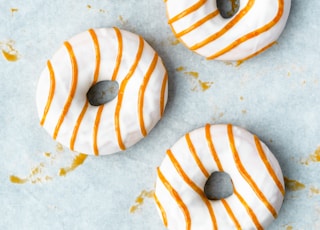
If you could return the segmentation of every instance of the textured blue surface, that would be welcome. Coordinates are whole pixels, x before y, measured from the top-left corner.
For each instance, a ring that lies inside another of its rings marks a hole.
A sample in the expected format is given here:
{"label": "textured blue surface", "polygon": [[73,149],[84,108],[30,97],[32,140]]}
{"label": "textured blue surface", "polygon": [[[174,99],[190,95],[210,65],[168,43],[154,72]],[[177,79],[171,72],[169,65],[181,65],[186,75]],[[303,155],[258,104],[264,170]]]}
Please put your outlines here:
{"label": "textured blue surface", "polygon": [[[0,32],[1,50],[10,39],[20,56],[17,62],[9,62],[0,55],[0,150],[0,229],[115,229],[164,230],[151,198],[146,198],[144,204],[134,213],[129,212],[130,207],[135,204],[136,197],[144,190],[149,191],[153,189],[157,166],[161,163],[167,149],[186,132],[209,123],[232,123],[246,128],[257,135],[267,144],[279,161],[286,177],[303,183],[305,187],[297,191],[289,189],[279,216],[269,229],[314,229],[320,229],[320,200],[319,163],[313,162],[304,163],[320,144],[320,106],[319,43],[320,29],[319,24],[320,2],[315,0],[292,0],[292,7],[287,26],[278,43],[266,52],[238,66],[222,62],[208,61],[177,44],[166,22],[164,2],[160,1],[107,0],[103,1],[40,1],[10,1],[0,0]],[[70,166],[76,154],[62,148],[40,127],[35,104],[35,95],[38,78],[47,61],[65,40],[76,34],[93,27],[108,27],[115,26],[140,34],[159,52],[169,72],[169,98],[164,117],[146,139],[124,152],[104,157],[88,157],[84,163],[64,177],[59,175],[59,169]],[[26,184],[17,184],[10,181],[11,174],[26,179]],[[210,88],[204,91],[199,82],[209,82]]]}

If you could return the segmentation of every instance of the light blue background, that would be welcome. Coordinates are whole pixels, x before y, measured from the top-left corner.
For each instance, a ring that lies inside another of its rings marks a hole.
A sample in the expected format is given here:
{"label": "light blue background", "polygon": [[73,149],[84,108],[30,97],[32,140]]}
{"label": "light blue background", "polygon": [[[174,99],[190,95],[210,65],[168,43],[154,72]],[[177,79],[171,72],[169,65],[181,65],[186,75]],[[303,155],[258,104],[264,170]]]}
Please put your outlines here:
{"label": "light blue background", "polygon": [[[129,210],[142,190],[152,190],[156,174],[155,169],[161,162],[167,149],[185,133],[208,123],[231,123],[242,126],[256,134],[267,144],[279,161],[285,176],[303,183],[306,188],[299,191],[288,191],[278,218],[269,229],[286,229],[289,225],[295,229],[320,229],[320,196],[312,193],[311,188],[320,188],[319,177],[320,170],[317,162],[307,165],[300,163],[314,152],[320,144],[320,102],[319,64],[320,58],[319,38],[320,34],[319,18],[320,12],[320,2],[315,0],[293,0],[288,23],[278,43],[266,52],[244,63],[238,67],[218,61],[208,61],[188,50],[180,44],[173,46],[175,40],[166,22],[164,2],[160,0],[135,1],[131,0],[102,0],[88,1],[0,0],[0,41],[4,42],[12,39],[21,57],[17,62],[8,62],[0,55],[0,229],[60,229],[163,230],[164,228],[151,199],[147,199],[137,212],[131,214]],[[61,151],[56,147],[57,143],[40,127],[35,104],[35,95],[38,78],[47,61],[64,41],[74,35],[90,28],[115,26],[140,34],[158,51],[166,66],[169,74],[169,98],[164,116],[148,137],[123,153],[102,157],[90,157],[79,167],[65,177],[58,176],[59,168],[69,166],[75,154],[65,149]],[[12,184],[9,179],[10,175],[27,177],[32,169],[42,163],[41,172],[32,179],[40,178],[40,183]],[[199,90],[197,81],[182,71],[175,71],[180,66],[185,67],[185,72],[191,71],[198,72],[200,81],[214,82],[207,91]],[[10,8],[18,8],[17,12],[11,13]],[[51,157],[44,156],[44,152],[51,152]],[[44,180],[45,176],[51,176],[51,180]]]}

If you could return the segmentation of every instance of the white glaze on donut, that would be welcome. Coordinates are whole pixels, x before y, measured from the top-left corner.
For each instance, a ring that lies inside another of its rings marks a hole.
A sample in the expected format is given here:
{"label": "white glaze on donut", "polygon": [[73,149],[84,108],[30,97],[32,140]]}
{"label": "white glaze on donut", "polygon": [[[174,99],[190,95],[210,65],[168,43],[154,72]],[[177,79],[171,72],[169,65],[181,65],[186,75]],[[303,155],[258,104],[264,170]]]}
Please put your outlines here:
{"label": "white glaze on donut", "polygon": [[216,5],[216,0],[165,0],[167,11],[168,22],[174,34],[185,46],[208,59],[225,60],[237,60],[242,61],[252,57],[262,52],[274,44],[284,29],[290,10],[291,0],[240,0],[240,8],[237,14],[229,19],[225,19],[220,15]]}
{"label": "white glaze on donut", "polygon": [[[123,150],[131,146],[148,134],[162,116],[167,101],[168,85],[167,73],[160,57],[141,36],[115,28],[102,28],[100,29],[92,29],[75,36],[66,42],[47,63],[46,67],[40,77],[37,90],[37,102],[40,124],[59,142],[73,150],[88,154],[102,155],[109,154]],[[102,106],[93,106],[89,104],[86,95],[90,87],[95,83],[104,80],[116,80],[119,84],[119,92],[116,98]]]}
{"label": "white glaze on donut", "polygon": [[[246,130],[232,125],[206,125],[205,127],[195,130],[185,135],[169,150],[161,165],[157,170],[156,188],[154,197],[160,214],[165,225],[168,229],[177,230],[242,229],[246,230],[253,229],[264,229],[276,218],[282,204],[285,192],[282,172],[277,160],[264,143],[260,141],[257,137]],[[234,193],[228,198],[216,201],[208,200],[203,191],[206,182],[211,173],[217,171],[223,171],[229,174],[234,186]]]}

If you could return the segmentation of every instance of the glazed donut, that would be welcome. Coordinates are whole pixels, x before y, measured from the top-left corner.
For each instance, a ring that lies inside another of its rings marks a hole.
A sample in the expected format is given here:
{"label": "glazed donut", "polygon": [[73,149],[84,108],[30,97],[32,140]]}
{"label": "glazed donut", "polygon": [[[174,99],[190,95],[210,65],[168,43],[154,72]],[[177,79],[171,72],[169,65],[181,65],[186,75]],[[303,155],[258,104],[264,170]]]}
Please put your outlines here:
{"label": "glazed donut", "polygon": [[238,9],[231,18],[222,18],[222,12],[218,8],[217,0],[183,0],[179,1],[173,0],[165,0],[168,20],[168,22],[175,36],[187,47],[191,50],[209,59],[232,61],[242,61],[250,58],[262,52],[272,46],[276,41],[284,29],[290,10],[291,0],[227,0],[219,2],[229,2],[229,4],[240,4]]}
{"label": "glazed donut", "polygon": [[[169,150],[160,167],[158,166],[154,197],[156,205],[165,226],[169,229],[180,230],[239,229],[264,229],[276,218],[282,204],[285,192],[284,183],[282,172],[277,160],[267,147],[254,135],[242,128],[230,125],[209,125],[193,131],[187,134],[182,138]],[[204,187],[209,177],[212,172],[225,172],[231,177],[233,188],[233,194],[225,199],[215,200],[209,200],[204,192]]]}
{"label": "glazed donut", "polygon": [[[54,139],[73,150],[87,154],[102,155],[114,153],[128,148],[147,135],[160,119],[163,114],[167,100],[168,88],[168,78],[166,70],[159,56],[141,36],[116,28],[101,28],[99,29],[91,29],[75,36],[66,42],[54,55],[48,62],[40,77],[37,89],[37,106],[41,125],[51,134]],[[95,106],[89,103],[87,93],[91,86],[107,80],[117,82],[119,86],[118,93],[114,99],[105,104]]]}

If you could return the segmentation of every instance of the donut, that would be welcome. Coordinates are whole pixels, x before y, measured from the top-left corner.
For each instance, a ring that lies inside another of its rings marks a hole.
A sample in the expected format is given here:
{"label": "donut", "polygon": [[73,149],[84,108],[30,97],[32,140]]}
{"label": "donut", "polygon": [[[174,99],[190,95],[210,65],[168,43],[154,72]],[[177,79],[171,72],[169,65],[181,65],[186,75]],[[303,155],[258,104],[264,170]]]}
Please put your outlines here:
{"label": "donut", "polygon": [[[183,0],[179,1],[173,0],[165,0],[168,22],[175,36],[189,49],[209,59],[229,61],[244,61],[264,51],[276,43],[286,24],[290,9],[291,0],[214,0]],[[228,8],[228,4],[232,12],[232,17],[225,18],[225,14],[223,10]]]}
{"label": "donut", "polygon": [[[37,88],[36,102],[41,125],[57,141],[75,151],[91,155],[105,155],[125,150],[139,141],[149,133],[163,115],[167,100],[168,88],[168,76],[162,60],[157,53],[142,37],[127,31],[116,28],[99,28],[86,31],[79,34],[64,42],[63,46],[59,49],[48,62],[40,76]],[[107,81],[116,82],[118,86],[118,92],[112,100],[104,104],[96,105],[90,104],[87,95],[89,90],[98,83]]]}
{"label": "donut", "polygon": [[[285,190],[282,172],[277,160],[265,144],[260,141],[258,137],[244,129],[230,124],[208,125],[188,133],[180,139],[169,149],[163,161],[157,170],[154,198],[156,206],[165,226],[169,229],[179,230],[236,229],[264,229],[277,217],[284,198]],[[209,200],[204,192],[204,187],[210,175],[215,172],[224,172],[230,176],[233,186],[233,192],[229,197],[217,200]]]}

